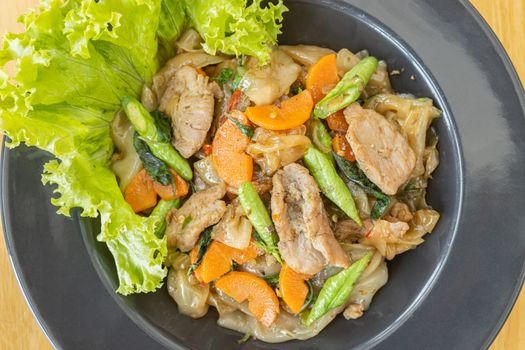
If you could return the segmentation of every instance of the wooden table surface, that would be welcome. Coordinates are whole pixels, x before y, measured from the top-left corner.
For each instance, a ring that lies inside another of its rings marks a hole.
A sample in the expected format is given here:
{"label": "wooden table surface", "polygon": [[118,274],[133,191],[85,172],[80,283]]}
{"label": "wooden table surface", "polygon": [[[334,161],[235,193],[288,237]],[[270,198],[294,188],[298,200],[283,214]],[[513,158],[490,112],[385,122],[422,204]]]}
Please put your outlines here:
{"label": "wooden table surface", "polygon": [[[35,321],[24,300],[14,275],[5,247],[4,238],[0,228],[0,274],[2,278],[0,284],[0,349],[34,349],[52,349],[51,345]],[[472,0],[473,5],[477,8],[499,37],[510,56],[523,82],[525,82],[525,0]],[[525,287],[509,318],[492,346],[490,350],[504,350],[525,349]],[[16,18],[28,8],[34,6],[37,0],[0,0],[0,34],[10,31],[20,30],[20,26],[16,24]]]}

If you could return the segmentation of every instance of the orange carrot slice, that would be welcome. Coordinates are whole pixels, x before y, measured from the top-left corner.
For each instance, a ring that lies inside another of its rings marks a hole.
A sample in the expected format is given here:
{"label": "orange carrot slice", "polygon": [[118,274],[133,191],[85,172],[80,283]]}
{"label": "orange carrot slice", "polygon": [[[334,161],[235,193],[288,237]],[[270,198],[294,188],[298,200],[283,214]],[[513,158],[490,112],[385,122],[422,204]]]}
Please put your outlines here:
{"label": "orange carrot slice", "polygon": [[249,261],[254,259],[258,256],[261,255],[261,251],[252,243],[245,249],[239,249],[231,247],[228,246],[223,244],[230,251],[230,255],[233,261],[234,261],[238,264],[243,264]]}
{"label": "orange carrot slice", "polygon": [[227,112],[228,113],[235,109],[240,100],[242,96],[242,91],[238,89],[236,89],[233,93],[230,100],[226,110]]}
{"label": "orange carrot slice", "polygon": [[331,89],[339,82],[339,77],[337,72],[336,55],[334,54],[330,54],[323,57],[310,67],[306,79],[306,88],[311,92],[314,103],[319,102],[327,93]]}
{"label": "orange carrot slice", "polygon": [[161,198],[165,200],[172,200],[187,195],[189,191],[189,184],[181,177],[174,171],[170,168],[170,172],[173,179],[173,187],[169,184],[165,186],[158,182],[154,181],[154,189]]}
{"label": "orange carrot slice", "polygon": [[333,138],[332,143],[333,150],[338,154],[338,155],[343,157],[347,160],[351,162],[355,162],[357,160],[356,159],[350,144],[348,142],[345,137],[339,134],[338,134]]}
{"label": "orange carrot slice", "polygon": [[211,144],[204,144],[201,148],[200,150],[203,155],[207,157],[208,156],[212,154],[212,148]]}
{"label": "orange carrot slice", "polygon": [[[245,151],[250,142],[249,138],[243,134],[241,130],[228,118],[218,129],[212,143],[212,159],[219,177],[228,185],[237,188],[244,182],[251,181],[253,174],[253,160]],[[241,124],[250,126],[249,122],[241,112],[235,112],[230,116],[237,119]]]}
{"label": "orange carrot slice", "polygon": [[157,194],[154,188],[154,180],[147,173],[145,169],[141,169],[132,179],[128,186],[126,187],[124,195],[125,199],[136,213],[152,208],[157,204]]}
{"label": "orange carrot slice", "polygon": [[199,67],[197,68],[196,69],[197,73],[202,76],[205,77],[207,77],[207,75],[205,71],[200,67]]}
{"label": "orange carrot slice", "polygon": [[[230,247],[218,241],[212,241],[207,250],[198,268],[194,271],[197,279],[204,283],[208,283],[220,277],[230,271],[232,267],[232,260],[239,264],[243,264],[257,257],[260,253],[256,246],[252,244],[246,249],[238,249]],[[190,260],[193,265],[197,260],[197,247],[196,245],[190,254]]]}
{"label": "orange carrot slice", "polygon": [[311,278],[311,276],[293,271],[288,265],[284,264],[281,269],[279,276],[279,290],[283,300],[294,313],[299,313],[301,310],[309,293],[309,289],[305,281]]}
{"label": "orange carrot slice", "polygon": [[270,130],[284,130],[293,128],[301,125],[307,121],[310,117],[314,103],[311,93],[307,90],[306,90],[282,102],[280,107],[273,105],[267,105],[251,107],[247,108],[246,113],[247,117],[255,124]]}
{"label": "orange carrot slice", "polygon": [[279,301],[273,289],[261,278],[247,272],[243,272],[233,271],[219,279],[216,283],[216,287],[229,296],[240,303],[248,299],[248,308],[257,320],[267,327],[274,323],[279,313]]}
{"label": "orange carrot slice", "polygon": [[343,110],[341,110],[327,117],[327,123],[329,128],[334,131],[339,132],[346,133],[348,129],[349,126],[344,116]]}
{"label": "orange carrot slice", "polygon": [[[208,283],[225,274],[231,270],[232,264],[232,258],[222,248],[220,243],[214,240],[209,246],[199,266],[194,272],[197,279],[204,283]],[[197,252],[196,245],[190,254],[190,260],[193,265],[197,260]]]}

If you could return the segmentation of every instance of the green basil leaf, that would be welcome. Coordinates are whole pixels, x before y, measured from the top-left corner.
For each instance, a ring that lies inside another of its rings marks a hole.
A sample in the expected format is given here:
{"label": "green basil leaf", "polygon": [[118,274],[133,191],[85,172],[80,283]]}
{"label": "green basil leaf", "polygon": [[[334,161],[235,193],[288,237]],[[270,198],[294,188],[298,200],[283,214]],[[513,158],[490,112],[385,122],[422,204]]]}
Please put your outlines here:
{"label": "green basil leaf", "polygon": [[303,90],[304,89],[300,86],[296,86],[291,89],[291,93],[294,95],[296,95],[300,94]]}
{"label": "green basil leaf", "polygon": [[254,129],[251,127],[243,124],[234,118],[230,116],[227,117],[237,126],[237,127],[241,132],[251,140],[254,134]]}
{"label": "green basil leaf", "polygon": [[380,197],[376,197],[376,200],[371,210],[371,215],[372,219],[378,219],[383,216],[388,208],[389,208],[391,200],[387,195],[385,195]]}
{"label": "green basil leaf", "polygon": [[153,154],[150,149],[146,142],[141,139],[135,131],[133,142],[135,148],[143,164],[144,168],[149,175],[156,181],[160,183],[165,186],[169,184],[173,184],[173,179],[166,163],[161,160],[154,155]]}
{"label": "green basil leaf", "polygon": [[309,305],[313,301],[314,297],[314,292],[313,285],[310,280],[306,280],[305,282],[308,286],[309,290],[309,292],[302,307],[300,312],[304,311]]}
{"label": "green basil leaf", "polygon": [[278,288],[279,284],[279,273],[277,273],[275,274],[262,276],[262,277],[273,289]]}
{"label": "green basil leaf", "polygon": [[223,68],[220,72],[219,74],[214,80],[221,85],[223,85],[227,83],[233,75],[234,73],[232,69],[228,68]]}
{"label": "green basil leaf", "polygon": [[171,126],[169,118],[166,114],[158,110],[150,113],[154,119],[157,130],[158,136],[159,137],[158,142],[164,143],[171,142]]}
{"label": "green basil leaf", "polygon": [[234,78],[231,83],[230,85],[231,89],[232,92],[236,90],[238,88],[240,83],[242,79],[242,77],[239,73],[235,74]]}
{"label": "green basil leaf", "polygon": [[188,276],[192,273],[198,268],[201,263],[208,248],[212,240],[211,238],[212,228],[208,227],[201,235],[199,239],[197,251],[197,261],[191,265],[188,271]]}

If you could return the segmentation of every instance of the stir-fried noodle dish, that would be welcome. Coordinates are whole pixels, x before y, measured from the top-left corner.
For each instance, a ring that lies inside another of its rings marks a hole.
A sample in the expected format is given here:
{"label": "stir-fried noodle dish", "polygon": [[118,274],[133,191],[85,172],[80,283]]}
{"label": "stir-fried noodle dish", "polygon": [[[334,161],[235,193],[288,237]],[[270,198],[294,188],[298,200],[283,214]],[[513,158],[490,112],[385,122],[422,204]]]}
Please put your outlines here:
{"label": "stir-fried noodle dish", "polygon": [[45,166],[44,181],[57,185],[58,196],[51,201],[67,216],[70,208],[80,207],[84,216],[101,216],[100,241],[104,241],[115,258],[120,294],[152,292],[165,284],[180,313],[193,318],[204,317],[212,306],[218,311],[218,325],[267,342],[313,338],[340,314],[347,319],[360,318],[370,306],[374,296],[388,281],[387,261],[424,243],[424,236],[434,230],[440,215],[425,202],[427,185],[439,163],[438,136],[432,123],[441,113],[429,98],[415,98],[418,92],[394,91],[390,78],[402,68],[391,69],[365,47],[335,50],[319,45],[279,45],[277,39],[286,7],[281,2],[263,7],[258,0],[249,5],[242,1],[79,1],[48,1],[39,11],[25,17],[26,32],[6,35],[0,56],[5,62],[15,60],[17,69],[0,84],[0,126],[15,146],[21,142],[43,148],[58,157]]}

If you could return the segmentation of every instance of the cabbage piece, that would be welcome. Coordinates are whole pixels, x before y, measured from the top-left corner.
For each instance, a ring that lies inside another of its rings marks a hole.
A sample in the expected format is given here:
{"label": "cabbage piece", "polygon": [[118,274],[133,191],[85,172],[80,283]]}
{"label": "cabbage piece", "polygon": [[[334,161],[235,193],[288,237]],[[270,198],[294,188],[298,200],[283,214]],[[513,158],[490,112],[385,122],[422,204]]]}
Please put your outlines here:
{"label": "cabbage piece", "polygon": [[391,222],[384,220],[378,220],[374,222],[374,226],[371,231],[359,242],[363,244],[375,247],[386,259],[391,260],[397,255],[414,248],[425,241],[421,238],[426,234],[432,232],[438,221],[440,216],[437,211],[430,209],[422,209],[415,212],[412,219],[408,224],[401,221],[395,222]]}
{"label": "cabbage piece", "polygon": [[427,134],[426,147],[423,156],[424,157],[425,171],[424,178],[431,178],[433,173],[439,164],[439,153],[437,149],[437,145],[439,138],[434,127],[430,127]]}
{"label": "cabbage piece", "polygon": [[201,35],[205,41],[202,48],[210,54],[214,54],[218,51],[237,56],[243,54],[257,57],[260,64],[264,64],[268,61],[271,51],[270,46],[277,43],[277,35],[281,33],[283,13],[288,10],[281,0],[274,4],[270,2],[265,8],[261,7],[262,0],[255,0],[247,7],[247,0],[186,0],[186,9],[191,23]]}
{"label": "cabbage piece", "polygon": [[265,105],[272,104],[283,95],[288,93],[292,85],[299,77],[302,71],[301,65],[296,64],[283,50],[275,49],[270,56],[270,60],[266,66],[258,66],[261,62],[256,59],[248,59],[246,65],[249,68],[243,76],[239,85],[252,102],[258,105]]}
{"label": "cabbage piece", "polygon": [[257,257],[239,266],[239,270],[249,272],[258,276],[262,277],[266,276],[275,275],[279,273],[281,269],[282,265],[276,260],[274,256],[268,254],[264,254]]}
{"label": "cabbage piece", "polygon": [[283,51],[292,58],[292,59],[300,64],[308,67],[314,64],[321,58],[327,55],[336,53],[334,51],[327,48],[311,45],[279,45],[279,49]]}
{"label": "cabbage piece", "polygon": [[346,186],[349,188],[356,203],[360,216],[366,218],[370,217],[371,212],[371,208],[370,203],[368,197],[366,193],[360,186],[353,182],[349,181]]}
{"label": "cabbage piece", "polygon": [[360,59],[357,55],[353,54],[352,52],[345,48],[344,48],[337,52],[336,58],[336,62],[337,66],[338,74],[341,78],[356,65],[359,63]]}
{"label": "cabbage piece", "polygon": [[244,213],[244,211],[239,202],[240,201],[235,200],[227,206],[226,212],[218,223],[212,228],[212,238],[217,241],[234,248],[241,249],[246,249],[250,244],[252,233],[252,225]]}
{"label": "cabbage piece", "polygon": [[420,176],[412,179],[403,185],[396,195],[396,198],[400,201],[408,205],[412,213],[420,209],[426,209],[431,207],[426,203],[426,191],[428,184],[428,180],[424,176]]}
{"label": "cabbage piece", "polygon": [[209,188],[215,185],[222,183],[223,181],[218,175],[213,164],[211,155],[193,163],[194,171],[194,184],[196,191],[201,191]]}
{"label": "cabbage piece", "polygon": [[139,95],[144,83],[149,83],[158,65],[156,36],[161,8],[161,0],[114,0],[100,1],[74,0],[66,1],[50,0],[44,2],[39,11],[26,14],[21,20],[27,29],[23,33],[6,35],[0,48],[0,68],[9,61],[15,61],[15,73],[11,76],[0,69],[0,128],[11,140],[9,148],[24,143],[53,153],[58,158],[45,165],[43,182],[57,185],[52,203],[59,207],[58,213],[69,215],[71,207],[82,208],[81,216],[101,218],[101,232],[97,238],[106,243],[114,257],[119,281],[118,293],[152,292],[161,285],[167,272],[162,264],[167,253],[166,241],[154,235],[155,224],[153,220],[136,215],[125,201],[113,172],[109,169],[114,146],[111,137],[111,122],[124,95]]}
{"label": "cabbage piece", "polygon": [[[371,77],[364,91],[364,97],[373,96],[382,93],[392,93],[393,91],[390,80],[389,74],[387,70],[387,65],[385,61],[379,61],[376,69],[374,73]],[[337,63],[338,75],[341,77],[359,63],[361,59],[369,55],[367,51],[362,51],[357,54],[354,54],[344,47],[337,54]]]}
{"label": "cabbage piece", "polygon": [[183,33],[175,44],[179,52],[179,53],[186,52],[198,52],[202,51],[202,39],[197,31],[191,28]]}
{"label": "cabbage piece", "polygon": [[121,190],[124,191],[131,180],[142,168],[143,166],[138,154],[135,149],[133,142],[135,130],[124,113],[118,113],[112,123],[111,134],[115,147],[118,151],[117,155],[112,157],[111,169],[117,177]]}
{"label": "cabbage piece", "polygon": [[207,313],[209,306],[207,302],[210,292],[210,288],[209,284],[203,285],[191,274],[188,274],[188,269],[190,266],[189,256],[182,254],[175,259],[173,268],[170,271],[168,275],[167,288],[168,292],[177,304],[179,312],[193,318],[198,318],[202,317]]}
{"label": "cabbage piece", "polygon": [[392,93],[393,91],[390,80],[390,77],[387,69],[387,65],[385,61],[379,61],[376,70],[370,79],[365,89],[364,94],[365,92],[365,97],[372,96],[382,93]]}

